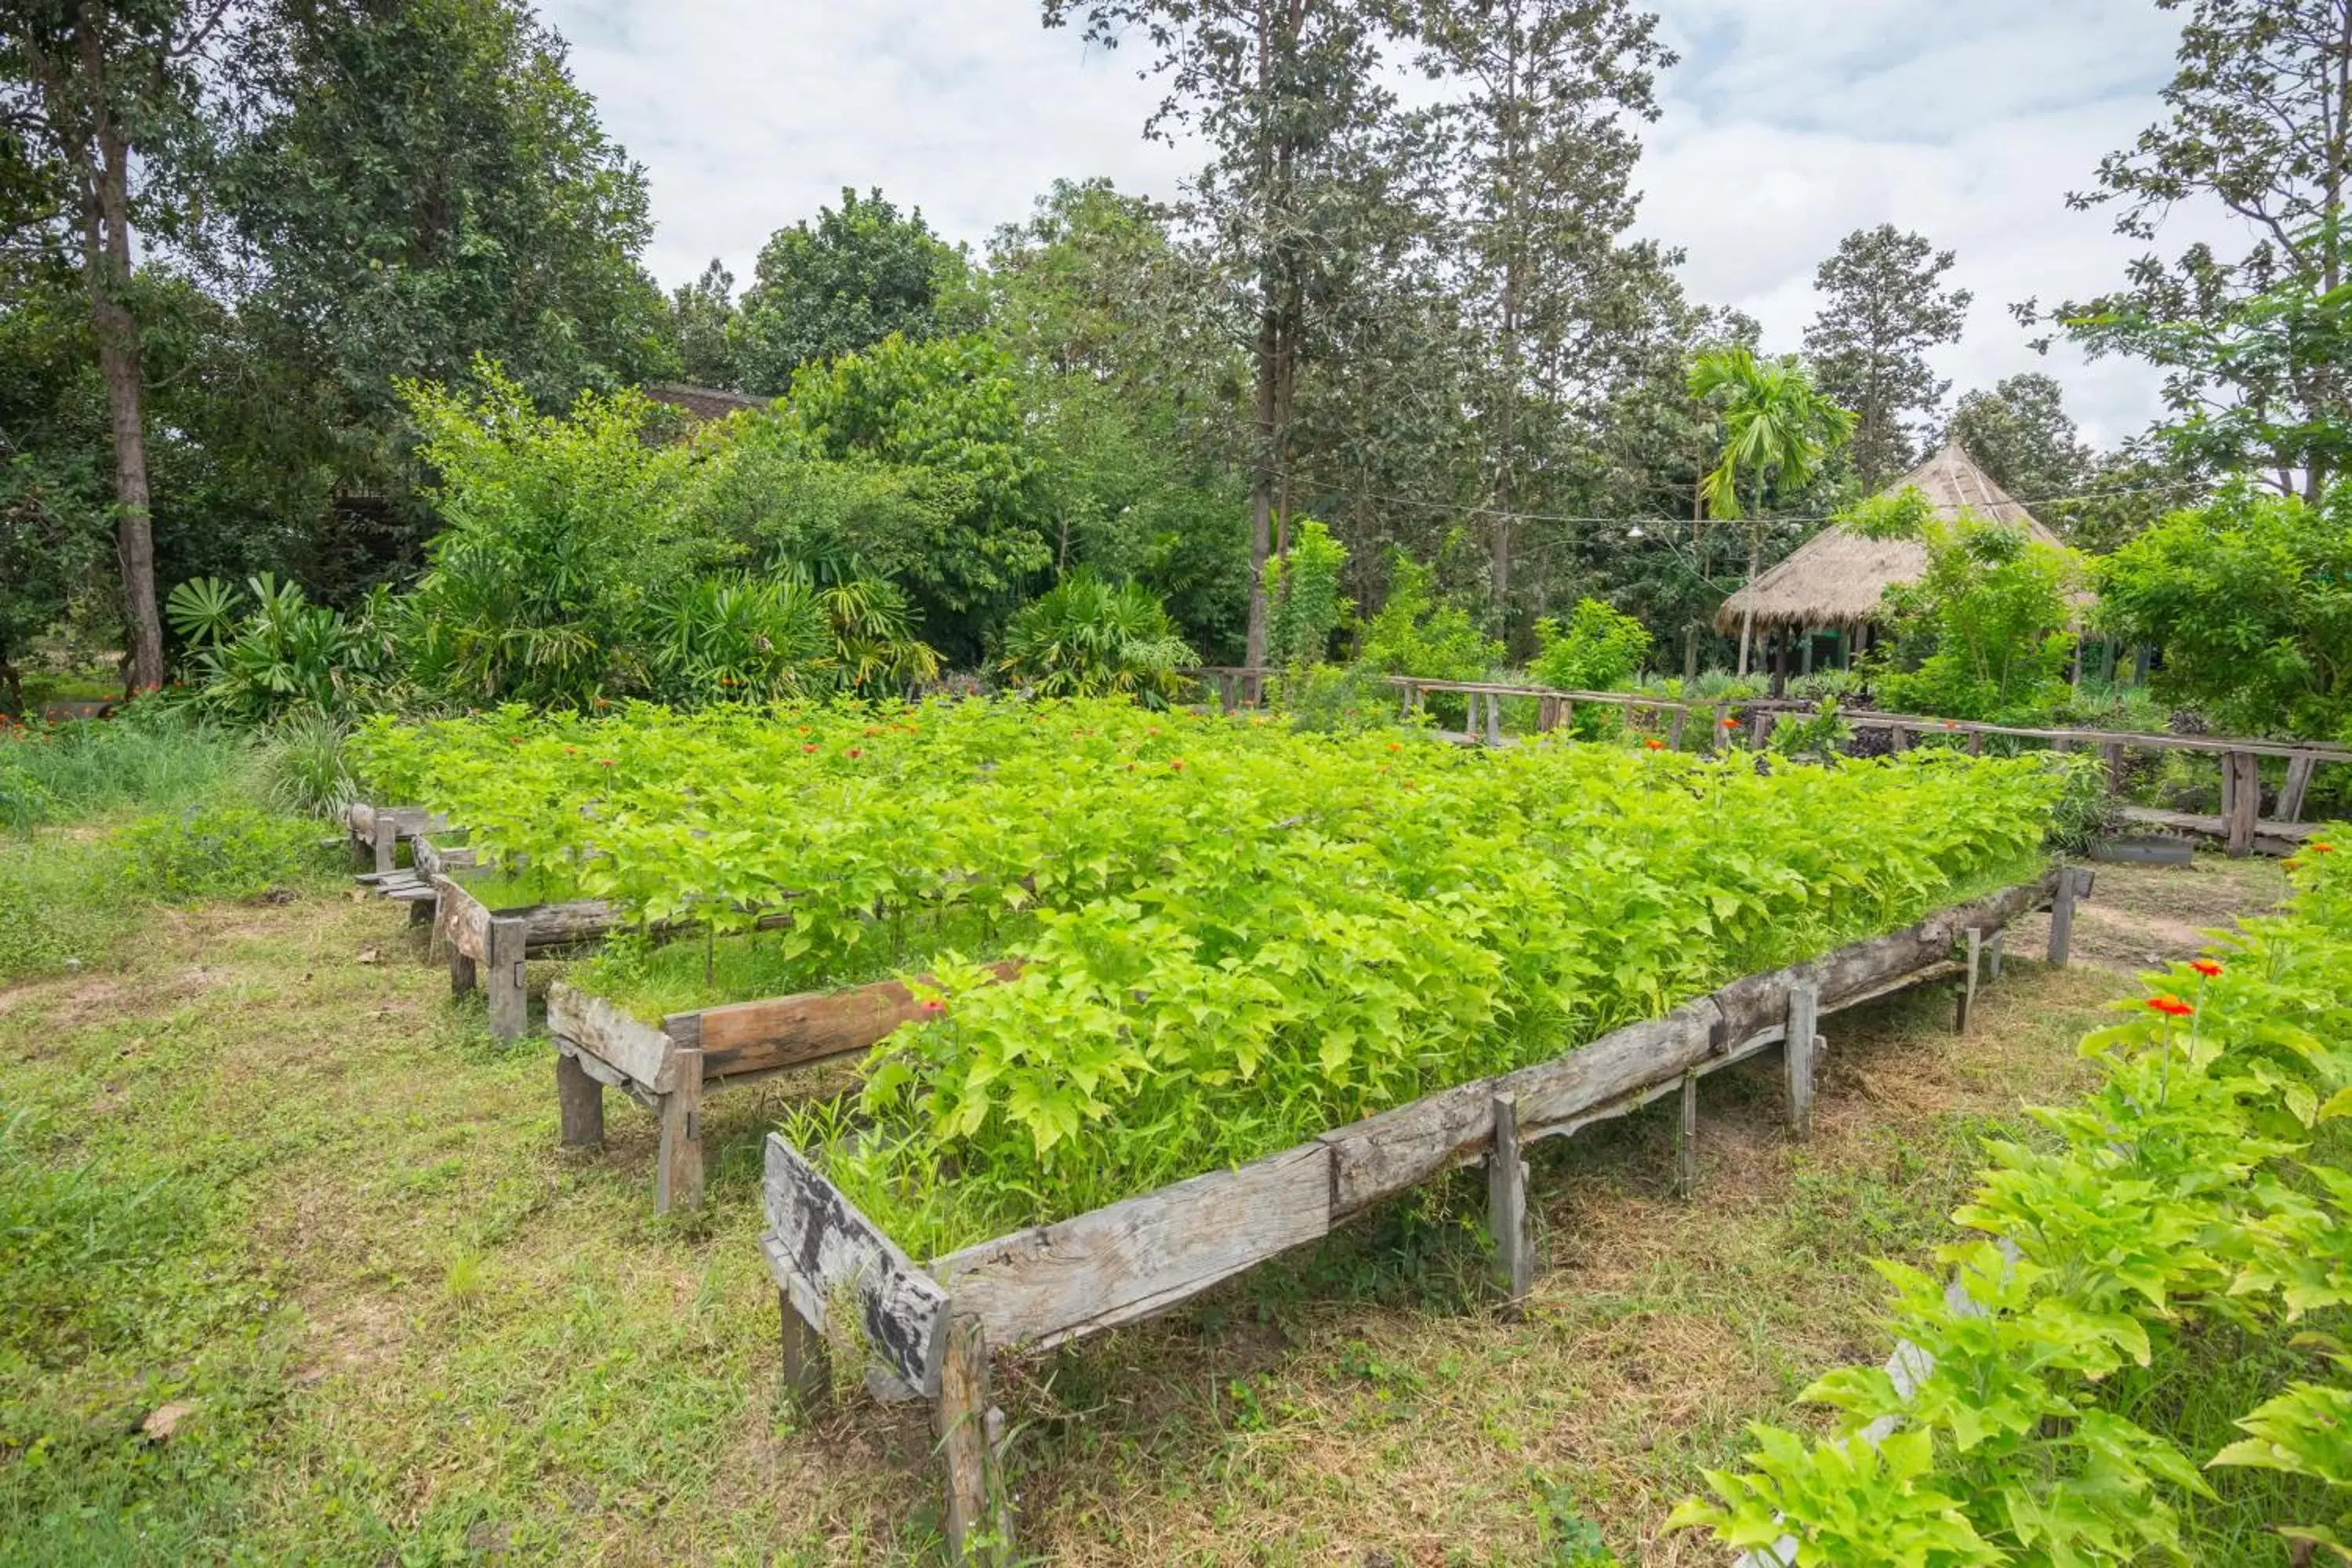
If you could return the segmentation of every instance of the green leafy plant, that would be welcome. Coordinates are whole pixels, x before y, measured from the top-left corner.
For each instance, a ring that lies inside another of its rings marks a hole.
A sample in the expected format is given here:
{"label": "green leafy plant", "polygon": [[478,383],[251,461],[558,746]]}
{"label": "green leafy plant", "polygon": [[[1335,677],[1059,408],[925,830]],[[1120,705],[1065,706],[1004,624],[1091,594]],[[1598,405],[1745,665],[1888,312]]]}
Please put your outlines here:
{"label": "green leafy plant", "polygon": [[250,579],[243,595],[215,579],[200,578],[178,584],[167,601],[166,613],[175,628],[195,647],[193,661],[199,679],[196,700],[215,713],[240,723],[259,723],[292,710],[335,715],[351,710],[373,668],[371,644],[361,629],[330,607],[310,604],[300,586],[266,573]]}
{"label": "green leafy plant", "polygon": [[1528,679],[1539,684],[1564,689],[1609,691],[1631,677],[1652,646],[1650,634],[1638,619],[1617,611],[1605,603],[1590,597],[1580,600],[1565,623],[1551,617],[1539,618],[1535,626],[1539,649],[1528,667]]}
{"label": "green leafy plant", "polygon": [[1339,588],[1349,553],[1318,521],[1301,520],[1295,525],[1286,559],[1270,559],[1267,564],[1267,598],[1271,606],[1267,659],[1276,668],[1297,669],[1320,663],[1327,656],[1331,637],[1351,607]]}
{"label": "green leafy plant", "polygon": [[1378,673],[1459,681],[1477,680],[1503,658],[1503,644],[1479,631],[1464,608],[1436,597],[1434,573],[1400,552],[1392,557],[1389,595],[1379,612],[1365,626],[1358,662]]}
{"label": "green leafy plant", "polygon": [[1110,584],[1085,568],[1066,574],[1055,587],[1019,612],[1007,627],[1000,668],[1012,678],[1048,697],[1129,695],[1162,707],[1182,688],[1181,671],[1197,661],[1158,599],[1139,584]]}

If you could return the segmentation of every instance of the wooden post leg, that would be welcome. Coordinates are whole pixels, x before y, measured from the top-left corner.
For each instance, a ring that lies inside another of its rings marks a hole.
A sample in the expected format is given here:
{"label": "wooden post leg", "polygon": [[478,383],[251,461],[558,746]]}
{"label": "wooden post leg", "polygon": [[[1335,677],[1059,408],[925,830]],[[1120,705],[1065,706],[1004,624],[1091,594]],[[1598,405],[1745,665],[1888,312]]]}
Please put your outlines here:
{"label": "wooden post leg", "polygon": [[1819,986],[1805,983],[1793,987],[1790,996],[1784,1058],[1790,1126],[1794,1138],[1809,1138],[1815,1089],[1815,1052],[1819,1011]]}
{"label": "wooden post leg", "polygon": [[2285,781],[2276,807],[2279,820],[2289,823],[2301,822],[2305,802],[2317,761],[2315,754],[2304,752],[2290,758]]}
{"label": "wooden post leg", "polygon": [[1982,928],[1970,927],[1964,932],[1967,953],[1965,973],[1958,988],[1954,1027],[1955,1034],[1966,1035],[1981,973],[1983,944]]}
{"label": "wooden post leg", "polygon": [[788,1292],[779,1287],[778,1293],[782,1331],[783,1392],[795,1407],[806,1412],[821,1405],[831,1394],[832,1373],[828,1352],[822,1333],[801,1316],[793,1304]]}
{"label": "wooden post leg", "polygon": [[2225,814],[2228,835],[2227,852],[2233,857],[2245,857],[2252,852],[2258,820],[2261,795],[2258,755],[2250,752],[2231,752],[2225,754],[2226,776],[2231,780]]}
{"label": "wooden post leg", "polygon": [[703,1201],[704,1177],[699,1106],[702,1088],[702,1055],[699,1049],[683,1048],[672,1053],[677,1086],[661,1097],[659,1118],[660,1135],[655,1205],[656,1213],[667,1213],[675,1208],[698,1208]]}
{"label": "wooden post leg", "polygon": [[1500,697],[1490,693],[1487,698],[1486,711],[1486,735],[1488,745],[1500,746],[1504,739],[1500,722]]}
{"label": "wooden post leg", "polygon": [[528,1029],[525,964],[529,923],[523,917],[493,918],[490,923],[486,973],[482,977],[488,994],[490,1028],[494,1038],[504,1043],[520,1038]]}
{"label": "wooden post leg", "polygon": [[2006,928],[1994,930],[1987,944],[1987,977],[1989,982],[1999,981],[2002,976]]}
{"label": "wooden post leg", "polygon": [[462,997],[473,989],[478,982],[478,966],[475,959],[463,952],[453,936],[450,946],[449,966],[453,996]]}
{"label": "wooden post leg", "polygon": [[2125,745],[2119,742],[2103,747],[2108,794],[2120,794],[2124,787],[2126,766]]}
{"label": "wooden post leg", "polygon": [[559,1105],[562,1147],[576,1149],[599,1147],[604,1142],[604,1085],[585,1071],[572,1050],[559,1045],[556,1058],[556,1078]]}
{"label": "wooden post leg", "polygon": [[1012,1560],[1011,1529],[990,1421],[988,1351],[980,1319],[968,1313],[951,1318],[942,1362],[937,1419],[948,1480],[948,1533],[951,1559],[957,1563],[1000,1563]]}
{"label": "wooden post leg", "polygon": [[1686,1200],[1695,1196],[1697,1184],[1697,1143],[1698,1076],[1696,1072],[1684,1075],[1681,1087],[1680,1111],[1675,1142],[1675,1196]]}
{"label": "wooden post leg", "polygon": [[1687,708],[1678,705],[1673,710],[1670,721],[1669,744],[1672,749],[1679,750],[1682,744],[1688,714]]}
{"label": "wooden post leg", "polygon": [[435,920],[435,902],[429,900],[412,900],[407,902],[408,922],[411,927],[427,924]]}
{"label": "wooden post leg", "polygon": [[2076,896],[2075,871],[2074,868],[2062,868],[2051,909],[2051,919],[2047,959],[2053,966],[2064,966],[2069,962],[2072,921]]}
{"label": "wooden post leg", "polygon": [[1527,1205],[1528,1167],[1520,1153],[1516,1097],[1504,1094],[1493,1100],[1494,1144],[1487,1160],[1488,1224],[1496,1249],[1496,1276],[1506,1293],[1508,1310],[1516,1311],[1531,1287],[1533,1256]]}
{"label": "wooden post leg", "polygon": [[397,848],[397,821],[388,814],[379,813],[373,825],[373,870],[380,875],[388,874],[396,868]]}

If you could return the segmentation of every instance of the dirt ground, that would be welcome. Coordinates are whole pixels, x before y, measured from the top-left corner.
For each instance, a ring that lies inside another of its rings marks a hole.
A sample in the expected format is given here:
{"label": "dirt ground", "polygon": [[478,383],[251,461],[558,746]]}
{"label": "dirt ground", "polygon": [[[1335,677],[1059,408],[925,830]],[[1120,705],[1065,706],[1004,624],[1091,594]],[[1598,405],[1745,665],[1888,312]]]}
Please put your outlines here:
{"label": "dirt ground", "polygon": [[[0,1090],[14,1137],[52,1166],[192,1195],[185,1220],[124,1297],[142,1316],[67,1363],[8,1376],[0,1447],[0,1561],[648,1563],[936,1561],[940,1490],[923,1412],[849,1394],[809,1418],[778,1401],[775,1302],[756,1253],[758,1140],[793,1089],[782,1080],[709,1102],[710,1205],[699,1217],[652,1216],[653,1121],[613,1095],[604,1150],[561,1153],[547,1043],[493,1046],[476,999],[456,1004],[396,909],[336,898],[163,913],[124,965],[0,992]],[[1526,1311],[1507,1320],[1486,1286],[1482,1186],[1465,1173],[1165,1318],[1038,1359],[1001,1362],[1024,1550],[1063,1563],[1591,1563],[1716,1564],[1705,1542],[1661,1533],[1666,1510],[1740,1451],[1745,1422],[1803,1420],[1797,1394],[1826,1367],[1884,1355],[1868,1257],[1920,1258],[1943,1238],[1987,1133],[2016,1131],[2021,1105],[2067,1097],[2086,1082],[2074,1043],[2148,965],[2194,952],[2205,931],[2283,895],[2275,865],[2203,858],[2186,869],[2101,867],[2066,970],[2043,966],[2041,917],[2011,931],[2006,977],[1983,994],[1969,1035],[1954,1036],[1949,988],[1935,986],[1831,1019],[1813,1138],[1789,1138],[1771,1059],[1706,1080],[1696,1198],[1675,1199],[1667,1104],[1531,1152],[1541,1267]],[[165,1440],[135,1429],[166,1402],[187,1405]]]}

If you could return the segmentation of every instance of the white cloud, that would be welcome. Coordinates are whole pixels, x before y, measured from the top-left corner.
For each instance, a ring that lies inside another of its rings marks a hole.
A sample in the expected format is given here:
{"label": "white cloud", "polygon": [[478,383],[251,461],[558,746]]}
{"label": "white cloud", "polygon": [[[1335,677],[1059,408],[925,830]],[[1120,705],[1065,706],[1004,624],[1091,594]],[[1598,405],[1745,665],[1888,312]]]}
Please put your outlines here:
{"label": "white cloud", "polygon": [[[2065,193],[2089,185],[2097,160],[2158,115],[2156,91],[2169,76],[2179,18],[2142,0],[1655,0],[1682,63],[1660,83],[1665,115],[1649,132],[1641,232],[1688,250],[1685,282],[1694,298],[1739,305],[1762,320],[1770,346],[1793,349],[1814,310],[1811,272],[1847,231],[1883,221],[1918,230],[1959,255],[1954,279],[1977,294],[1966,340],[1937,356],[1958,392],[2028,368],[2059,374],[2085,428],[2104,442],[2133,433],[2156,412],[2155,377],[2143,366],[2034,356],[2006,307],[2021,297],[2077,298],[2115,284],[2134,247],[2111,236],[2104,217],[2066,210]],[[1074,32],[1045,30],[1036,0],[548,0],[543,14],[572,42],[574,74],[598,98],[606,125],[649,170],[657,232],[647,263],[667,283],[688,279],[717,254],[743,279],[767,234],[837,199],[840,187],[878,185],[950,237],[980,245],[998,224],[1019,219],[1055,177],[1111,176],[1123,187],[1170,196],[1199,156],[1142,140],[1160,87],[1136,79],[1142,50],[1090,51]],[[2168,247],[2218,229],[2181,222]]]}

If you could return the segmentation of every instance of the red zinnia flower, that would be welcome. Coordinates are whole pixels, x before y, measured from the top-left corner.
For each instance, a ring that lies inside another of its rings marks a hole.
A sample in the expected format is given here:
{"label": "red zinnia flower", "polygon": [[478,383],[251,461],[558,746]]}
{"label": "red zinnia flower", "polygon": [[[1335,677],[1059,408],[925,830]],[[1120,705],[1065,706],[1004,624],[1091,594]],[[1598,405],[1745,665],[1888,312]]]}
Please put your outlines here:
{"label": "red zinnia flower", "polygon": [[1645,749],[1652,751],[1661,751],[1664,749],[1664,742],[1654,737],[1643,739],[1643,744]]}
{"label": "red zinnia flower", "polygon": [[2199,959],[2191,962],[2190,967],[2197,973],[2208,978],[2218,977],[2222,972],[2222,965],[2209,960]]}
{"label": "red zinnia flower", "polygon": [[1727,729],[1733,729],[1738,727],[1739,721],[1735,718],[1727,716],[1720,721],[1723,728]]}
{"label": "red zinnia flower", "polygon": [[598,764],[608,768],[615,765],[614,760],[610,759],[600,759],[598,760]]}
{"label": "red zinnia flower", "polygon": [[2325,841],[2314,841],[2306,846],[2308,852],[2315,854],[2328,854],[2334,852],[2334,845]]}
{"label": "red zinnia flower", "polygon": [[1171,764],[1172,770],[1181,772],[1185,764],[1183,760],[1180,757],[1172,760]]}
{"label": "red zinnia flower", "polygon": [[814,753],[819,751],[819,747],[814,743],[805,743],[803,749],[804,753]]}
{"label": "red zinnia flower", "polygon": [[862,756],[862,748],[849,748],[845,754],[848,759],[856,760]]}
{"label": "red zinnia flower", "polygon": [[936,1018],[944,1015],[946,1009],[944,1001],[934,998],[925,1000],[919,1004],[919,1010],[926,1017]]}
{"label": "red zinnia flower", "polygon": [[2158,1012],[2173,1017],[2185,1016],[2194,1014],[2195,1008],[2189,1004],[2169,995],[2160,995],[2149,999],[2146,1005]]}

